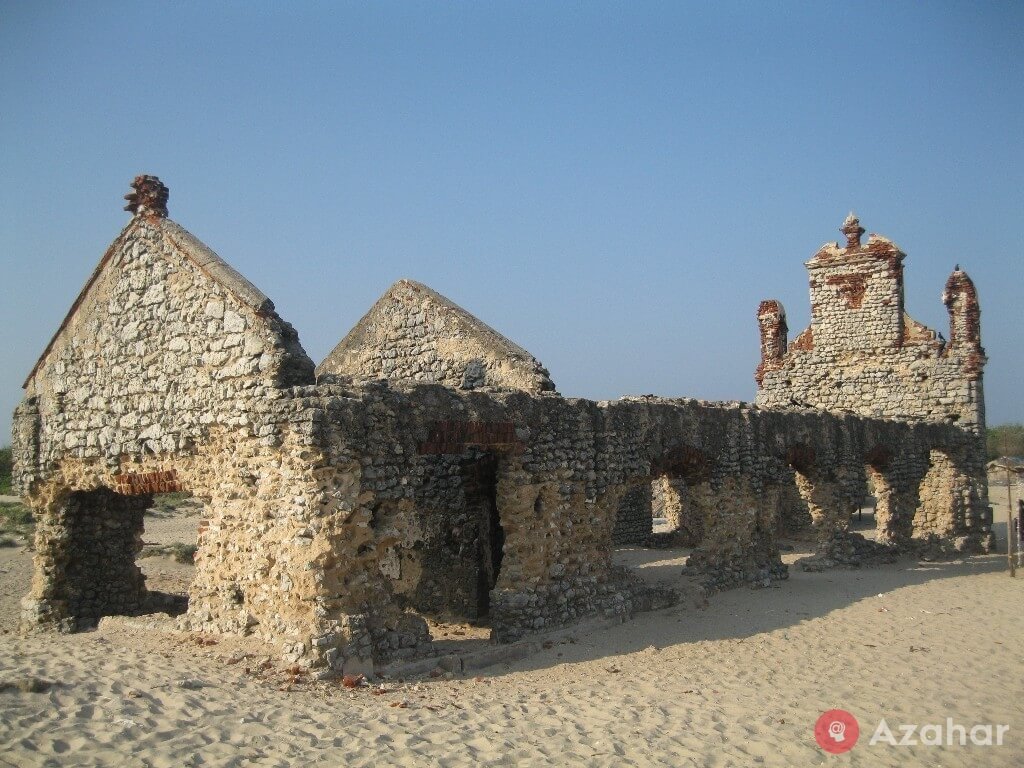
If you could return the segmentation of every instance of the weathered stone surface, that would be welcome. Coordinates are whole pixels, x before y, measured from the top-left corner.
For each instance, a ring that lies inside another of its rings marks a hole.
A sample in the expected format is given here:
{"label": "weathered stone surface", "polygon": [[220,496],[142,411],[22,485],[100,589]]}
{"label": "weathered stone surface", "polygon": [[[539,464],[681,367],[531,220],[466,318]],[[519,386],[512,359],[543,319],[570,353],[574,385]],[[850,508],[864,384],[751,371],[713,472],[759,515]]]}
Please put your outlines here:
{"label": "weathered stone surface", "polygon": [[[776,538],[785,527],[811,526],[818,552],[808,567],[861,564],[912,546],[915,533],[952,548],[971,549],[990,532],[983,489],[974,473],[975,431],[939,419],[898,420],[814,410],[648,397],[599,402],[558,397],[537,361],[492,332],[485,332],[426,289],[407,283],[371,312],[330,359],[341,366],[313,381],[312,364],[270,300],[180,227],[141,208],[108,251],[31,375],[14,420],[15,482],[38,518],[34,581],[23,603],[25,628],[80,628],[109,613],[135,613],[155,606],[134,560],[148,494],[170,489],[189,490],[206,505],[183,629],[256,635],[277,644],[285,660],[356,674],[415,657],[429,641],[424,615],[488,622],[495,640],[509,641],[597,616],[612,622],[677,600],[672,591],[651,587],[612,565],[613,543],[649,537],[655,500],[693,549],[688,566],[710,590],[746,583],[761,586],[786,577]],[[881,545],[870,546],[847,531],[849,512],[863,496],[869,476],[877,495]],[[952,306],[970,305],[962,279],[949,288]],[[782,314],[766,311],[762,332]]]}
{"label": "weathered stone surface", "polygon": [[[881,512],[888,526],[890,503],[915,503],[904,498],[920,489],[919,513],[912,524],[914,536],[936,533],[951,539],[962,537],[968,549],[992,546],[984,469],[985,416],[982,377],[985,358],[980,338],[980,309],[972,280],[957,266],[947,283],[942,297],[950,313],[950,341],[910,318],[904,310],[903,265],[905,254],[888,239],[873,234],[862,246],[860,222],[851,214],[842,227],[848,245],[825,244],[806,265],[810,276],[812,324],[787,347],[785,313],[777,301],[763,301],[757,313],[761,332],[762,358],[755,377],[758,383],[757,405],[768,408],[805,407],[886,419],[948,423],[963,431],[968,441],[956,457],[935,449],[914,459],[928,461],[924,486],[919,473],[889,491]],[[903,534],[890,530],[888,536],[900,538]]]}
{"label": "weathered stone surface", "polygon": [[436,383],[467,390],[486,388],[520,390],[533,393],[553,392],[555,388],[546,369],[530,354],[445,297],[415,281],[402,279],[391,287],[317,368],[318,375],[335,374],[361,379],[386,379],[405,382]]}

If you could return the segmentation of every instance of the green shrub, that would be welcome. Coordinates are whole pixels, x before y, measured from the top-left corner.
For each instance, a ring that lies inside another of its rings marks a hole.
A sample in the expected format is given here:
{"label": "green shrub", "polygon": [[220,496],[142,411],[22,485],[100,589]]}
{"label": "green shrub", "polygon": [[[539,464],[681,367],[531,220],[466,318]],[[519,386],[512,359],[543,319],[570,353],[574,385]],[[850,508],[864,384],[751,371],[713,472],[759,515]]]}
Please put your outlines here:
{"label": "green shrub", "polygon": [[33,520],[31,510],[19,502],[8,503],[3,501],[0,505],[0,525],[9,526],[33,525]]}
{"label": "green shrub", "polygon": [[190,493],[186,492],[169,492],[153,495],[153,505],[146,511],[147,515],[155,517],[165,517],[180,514],[188,515],[190,513],[198,514],[202,505],[196,501]]}
{"label": "green shrub", "polygon": [[992,460],[1003,456],[1018,457],[1024,457],[1024,424],[1008,424],[989,428],[987,432],[987,449],[988,459]]}
{"label": "green shrub", "polygon": [[11,534],[22,537],[31,538],[34,528],[34,522],[31,510],[20,503],[0,503],[0,534]]}
{"label": "green shrub", "polygon": [[193,564],[197,547],[195,544],[186,544],[182,542],[177,542],[167,545],[147,546],[137,557],[142,558],[157,556],[168,556],[178,563],[187,564]]}
{"label": "green shrub", "polygon": [[9,447],[0,448],[0,494],[5,495],[11,494],[11,487],[13,463],[12,458],[12,449]]}

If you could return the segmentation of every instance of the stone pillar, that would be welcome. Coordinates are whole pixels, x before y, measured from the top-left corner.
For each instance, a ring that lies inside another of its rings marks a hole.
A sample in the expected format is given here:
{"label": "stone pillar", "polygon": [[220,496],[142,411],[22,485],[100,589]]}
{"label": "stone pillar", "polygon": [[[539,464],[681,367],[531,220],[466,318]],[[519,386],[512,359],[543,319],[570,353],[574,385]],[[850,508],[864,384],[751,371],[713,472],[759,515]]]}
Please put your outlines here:
{"label": "stone pillar", "polygon": [[795,471],[796,485],[800,496],[806,504],[811,517],[818,554],[825,554],[829,551],[832,541],[848,529],[848,511],[842,502],[845,497],[839,482],[816,473]]}
{"label": "stone pillar", "polygon": [[919,491],[919,504],[913,519],[913,534],[915,538],[925,538],[931,535],[951,538],[963,526],[964,510],[964,494],[967,479],[958,472],[951,457],[942,451],[934,450],[929,455],[929,470],[922,480]]}
{"label": "stone pillar", "polygon": [[778,300],[764,300],[759,306],[757,315],[760,331],[760,338],[761,360],[755,375],[755,379],[760,387],[766,371],[778,368],[787,351],[787,345],[788,329],[784,307]]}
{"label": "stone pillar", "polygon": [[902,521],[908,519],[905,513],[901,514],[899,501],[900,497],[895,491],[883,469],[867,464],[866,471],[871,480],[874,495],[876,499],[875,511],[876,533],[876,542],[899,546],[908,536]]}
{"label": "stone pillar", "polygon": [[641,544],[653,533],[652,491],[651,484],[647,479],[638,482],[627,490],[620,502],[612,535],[613,545]]}
{"label": "stone pillar", "polygon": [[709,485],[706,481],[691,487],[684,480],[663,475],[654,481],[654,500],[655,512],[660,511],[666,519],[675,545],[692,547],[698,545],[704,534],[704,518],[705,514],[703,501],[710,492]]}
{"label": "stone pillar", "polygon": [[918,475],[917,504],[912,517],[912,534],[916,549],[923,547],[927,555],[935,557],[957,556],[963,553],[990,551],[994,546],[994,537],[991,530],[991,509],[987,503],[987,483],[978,478],[973,470],[972,449],[960,452],[947,452],[943,450],[933,450],[928,454],[928,471]]}
{"label": "stone pillar", "polygon": [[696,505],[702,513],[704,529],[703,537],[688,559],[687,569],[701,574],[705,587],[713,589],[725,588],[746,582],[765,587],[773,580],[788,578],[788,569],[781,561],[776,537],[777,501],[774,494],[754,485],[746,478],[727,477],[714,489],[709,483],[703,486]]}
{"label": "stone pillar", "polygon": [[813,522],[807,503],[801,495],[797,487],[795,478],[791,470],[789,477],[791,481],[790,485],[780,484],[775,490],[775,497],[778,511],[780,528],[782,535],[804,537],[813,527]]}

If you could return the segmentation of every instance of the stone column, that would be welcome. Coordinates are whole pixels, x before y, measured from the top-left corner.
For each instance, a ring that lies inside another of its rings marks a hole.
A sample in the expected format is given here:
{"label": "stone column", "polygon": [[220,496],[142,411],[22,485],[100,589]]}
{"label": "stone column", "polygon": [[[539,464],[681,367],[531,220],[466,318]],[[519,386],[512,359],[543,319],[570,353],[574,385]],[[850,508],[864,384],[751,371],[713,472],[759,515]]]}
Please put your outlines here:
{"label": "stone column", "polygon": [[827,554],[834,539],[848,530],[848,510],[844,504],[846,495],[837,479],[810,471],[806,473],[795,471],[795,479],[799,495],[807,505],[811,517],[818,554]]}
{"label": "stone column", "polygon": [[613,545],[641,544],[653,533],[652,490],[650,481],[645,479],[638,482],[627,490],[620,503],[613,532]]}

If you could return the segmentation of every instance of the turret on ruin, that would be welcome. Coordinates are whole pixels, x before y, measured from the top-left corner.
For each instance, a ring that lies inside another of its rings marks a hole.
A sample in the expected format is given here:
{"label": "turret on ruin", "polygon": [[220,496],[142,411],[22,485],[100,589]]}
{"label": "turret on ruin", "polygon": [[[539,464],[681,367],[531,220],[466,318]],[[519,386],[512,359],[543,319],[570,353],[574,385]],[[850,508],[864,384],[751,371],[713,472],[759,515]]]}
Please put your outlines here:
{"label": "turret on ruin", "polygon": [[[950,339],[946,343],[937,332],[912,319],[904,307],[904,252],[887,238],[872,233],[865,243],[859,219],[852,212],[841,225],[847,244],[825,243],[806,264],[810,280],[811,325],[788,343],[767,339],[778,333],[777,313],[770,311],[778,302],[761,302],[757,315],[761,336],[762,359],[755,375],[758,386],[756,404],[766,408],[804,407],[899,421],[948,423],[969,433],[969,446],[956,461],[978,498],[977,509],[988,503],[984,484],[985,416],[982,380],[986,359],[981,345],[978,296],[970,278],[958,265],[947,282],[942,298],[950,314]],[[967,531],[967,520],[954,521],[949,515],[945,531]]]}
{"label": "turret on ruin", "polygon": [[941,299],[947,308],[950,319],[950,330],[949,341],[943,353],[947,356],[956,356],[964,361],[965,370],[977,376],[980,384],[982,366],[986,361],[984,350],[981,345],[980,322],[980,309],[976,290],[972,280],[957,264],[945,285]]}
{"label": "turret on ruin", "polygon": [[756,381],[760,384],[766,371],[778,367],[784,358],[788,348],[788,329],[785,310],[781,303],[776,300],[766,300],[761,302],[757,315],[760,331],[761,362],[755,375]]}
{"label": "turret on ruin", "polygon": [[968,275],[957,267],[947,282],[943,300],[950,312],[951,330],[948,344],[933,330],[912,319],[904,308],[904,252],[888,238],[872,234],[864,244],[859,220],[851,213],[840,228],[847,240],[845,248],[834,242],[822,246],[806,264],[810,284],[811,325],[790,342],[772,341],[766,348],[765,333],[774,334],[771,308],[779,302],[763,302],[757,311],[762,340],[762,360],[758,372],[757,404],[768,407],[797,405],[885,418],[954,422],[982,434],[985,425],[981,381],[985,357],[981,347],[977,293]]}

